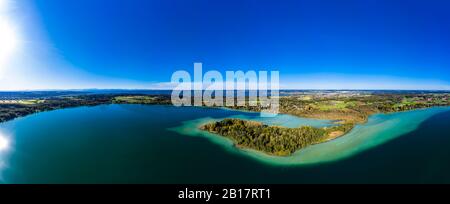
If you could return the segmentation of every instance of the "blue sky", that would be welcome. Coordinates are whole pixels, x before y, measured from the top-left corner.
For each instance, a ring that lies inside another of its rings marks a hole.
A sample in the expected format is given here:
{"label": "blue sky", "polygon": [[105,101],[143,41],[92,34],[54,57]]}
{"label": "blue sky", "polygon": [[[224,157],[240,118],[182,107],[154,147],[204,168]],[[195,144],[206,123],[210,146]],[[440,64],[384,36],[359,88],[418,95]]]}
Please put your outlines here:
{"label": "blue sky", "polygon": [[21,40],[20,48],[4,68],[0,89],[54,89],[77,88],[164,88],[174,71],[182,69],[192,71],[194,62],[202,62],[205,70],[280,70],[281,88],[332,89],[450,89],[450,1],[422,0],[305,0],[291,1],[245,0],[162,0],[158,1],[146,0],[47,0],[39,1],[23,0],[11,2],[7,14],[15,25]]}

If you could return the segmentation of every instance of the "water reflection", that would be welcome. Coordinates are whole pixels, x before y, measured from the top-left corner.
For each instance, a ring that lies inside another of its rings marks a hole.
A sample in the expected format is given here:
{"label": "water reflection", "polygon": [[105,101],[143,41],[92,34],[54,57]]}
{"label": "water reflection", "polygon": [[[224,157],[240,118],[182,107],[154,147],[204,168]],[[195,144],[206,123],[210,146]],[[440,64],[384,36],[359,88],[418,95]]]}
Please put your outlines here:
{"label": "water reflection", "polygon": [[9,151],[10,151],[11,147],[11,137],[7,135],[4,131],[0,130],[0,183],[3,183],[3,179],[1,173],[3,171],[6,166],[6,156]]}
{"label": "water reflection", "polygon": [[10,141],[9,137],[8,137],[1,132],[0,133],[0,153],[7,151],[10,147]]}

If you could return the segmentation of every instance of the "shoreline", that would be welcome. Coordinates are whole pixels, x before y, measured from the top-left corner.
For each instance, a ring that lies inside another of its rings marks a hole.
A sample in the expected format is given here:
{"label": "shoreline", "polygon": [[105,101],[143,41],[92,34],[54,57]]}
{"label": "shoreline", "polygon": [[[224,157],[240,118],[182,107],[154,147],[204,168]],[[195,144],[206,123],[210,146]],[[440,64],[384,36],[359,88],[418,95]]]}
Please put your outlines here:
{"label": "shoreline", "polygon": [[271,154],[251,148],[241,147],[235,143],[232,139],[213,133],[199,129],[202,125],[223,119],[204,118],[183,122],[183,125],[170,129],[184,135],[197,136],[205,137],[213,142],[225,147],[225,149],[237,154],[246,156],[271,165],[309,165],[340,160],[384,143],[394,138],[399,137],[415,129],[424,121],[435,114],[442,112],[450,111],[450,106],[440,106],[436,107],[424,108],[398,112],[372,114],[369,118],[367,123],[356,125],[351,131],[344,135],[327,141],[311,145],[305,148],[300,149],[287,156],[279,156]]}
{"label": "shoreline", "polygon": [[[235,144],[236,148],[245,150],[246,149],[255,151],[272,156],[283,157],[288,157],[296,152],[309,146],[316,145],[329,142],[345,136],[349,134],[357,125],[363,125],[367,123],[370,117],[375,115],[382,114],[387,115],[401,113],[405,112],[425,110],[433,108],[446,108],[450,107],[450,106],[432,106],[426,107],[416,108],[408,110],[404,110],[387,112],[377,112],[369,114],[363,122],[359,123],[351,123],[352,127],[347,132],[337,131],[329,133],[324,140],[319,142],[310,144],[305,147],[297,149],[293,153],[285,155],[277,155],[273,153],[260,150],[249,147],[242,145],[237,144],[237,141],[233,139],[228,136],[222,135],[217,132],[203,129],[204,126],[210,124],[217,122],[217,121],[205,123],[200,125],[197,128],[203,131],[216,135],[220,137],[224,137],[231,140]],[[315,120],[330,120],[334,125],[341,126],[350,123],[345,123],[345,119],[340,119],[336,120],[324,118],[305,117],[287,113],[278,113],[281,114],[290,115],[290,116],[299,118]],[[256,111],[236,109],[224,107],[219,108],[226,110],[243,112],[248,113],[261,113]],[[249,119],[243,121],[254,122],[260,122],[253,120]],[[271,127],[284,127],[277,125],[268,125]],[[234,119],[228,116],[228,118],[224,118],[220,121],[227,119]],[[343,132],[341,133],[335,133],[339,135],[331,135],[336,132]],[[288,126],[284,128],[289,128]]]}
{"label": "shoreline", "polygon": [[[450,111],[450,106],[437,106],[433,107],[396,112],[371,114],[367,123],[356,125],[351,131],[344,135],[322,143],[314,144],[302,149],[296,151],[292,154],[287,156],[279,156],[267,154],[265,152],[256,150],[249,148],[243,148],[235,145],[235,142],[223,136],[198,129],[200,126],[207,123],[220,120],[225,118],[214,118],[208,117],[185,121],[180,126],[168,129],[173,130],[183,135],[200,136],[204,136],[216,142],[221,146],[230,147],[232,148],[225,148],[239,155],[245,155],[266,163],[284,165],[302,165],[326,162],[341,159],[377,145],[396,137],[400,136],[415,129],[420,123],[436,113],[446,111]],[[226,116],[229,117],[238,116],[238,118],[251,119],[251,116],[239,115],[240,110],[229,109],[224,111],[235,111],[237,115]],[[77,106],[39,112],[36,113],[41,113],[73,108],[88,107],[96,107],[94,106]],[[124,105],[132,105],[149,106],[149,104],[101,104],[95,106]],[[361,137],[367,137],[368,142],[358,143]],[[34,115],[34,113],[24,116],[15,118],[6,122]],[[153,106],[160,106],[175,107],[171,105],[155,104],[150,104]],[[371,138],[376,141],[374,143],[370,142]],[[391,129],[395,133],[388,133]],[[373,138],[372,133],[378,136]],[[228,142],[219,142],[227,139]],[[353,146],[346,143],[355,143]],[[300,118],[297,116],[287,115],[290,116]],[[396,119],[400,117],[403,119]]]}

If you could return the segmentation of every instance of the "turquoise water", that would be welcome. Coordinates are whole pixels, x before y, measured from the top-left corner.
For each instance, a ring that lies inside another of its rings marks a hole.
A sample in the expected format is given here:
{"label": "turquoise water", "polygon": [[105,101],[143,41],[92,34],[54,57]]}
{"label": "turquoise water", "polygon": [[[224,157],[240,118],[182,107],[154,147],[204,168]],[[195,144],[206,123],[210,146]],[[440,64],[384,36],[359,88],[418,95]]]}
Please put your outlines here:
{"label": "turquoise water", "polygon": [[[234,148],[231,142],[228,139],[197,129],[203,124],[224,119],[203,118],[185,122],[182,126],[172,129],[176,132],[192,136],[203,136],[216,143],[221,144],[230,151],[240,152],[248,156],[263,162],[279,165],[295,165],[310,164],[334,161],[348,157],[375,146],[379,145],[416,129],[423,121],[436,114],[441,112],[450,110],[449,108],[431,108],[426,110],[418,110],[398,113],[382,114],[377,114],[370,117],[367,123],[361,125],[357,125],[354,129],[343,137],[321,144],[311,146],[296,152],[292,155],[287,157],[282,157],[272,156],[259,152],[247,149],[245,150]],[[298,118],[293,116],[285,115],[280,115],[276,117],[268,117],[268,118],[243,115],[234,115],[229,117],[235,118],[259,121],[271,125],[280,125],[290,127],[297,127],[300,125],[311,125],[317,127],[329,126],[332,121],[320,120],[311,121],[311,119]]]}
{"label": "turquoise water", "polygon": [[274,118],[260,118],[259,114],[218,109],[187,107],[128,105],[102,105],[104,106],[72,108],[36,114],[0,124],[0,137],[8,139],[8,148],[0,150],[0,178],[2,183],[450,183],[450,177],[447,173],[450,169],[450,108],[434,108],[391,114],[382,114],[371,116],[368,123],[358,126],[348,134],[335,140],[306,148],[288,157],[272,157],[256,151],[236,149],[228,139],[200,131],[196,127],[204,123],[229,117],[256,120],[267,124],[294,127],[301,125],[309,125],[319,127],[333,125],[332,121],[303,119],[287,115],[280,115]]}

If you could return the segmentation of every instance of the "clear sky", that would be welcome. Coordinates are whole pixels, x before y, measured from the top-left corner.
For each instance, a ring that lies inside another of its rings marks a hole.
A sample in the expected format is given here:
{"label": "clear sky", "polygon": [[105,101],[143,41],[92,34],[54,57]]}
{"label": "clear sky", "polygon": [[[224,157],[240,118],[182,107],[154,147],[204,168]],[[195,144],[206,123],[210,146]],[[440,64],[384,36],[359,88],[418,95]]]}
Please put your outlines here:
{"label": "clear sky", "polygon": [[173,72],[180,69],[192,71],[194,62],[202,62],[205,70],[275,70],[280,71],[281,88],[317,89],[450,89],[450,0],[298,0],[294,1],[240,0],[46,0],[39,1],[25,0],[0,0],[0,18],[5,26],[0,25],[0,42],[10,42],[11,46],[0,53],[7,60],[0,61],[0,89],[7,90],[37,89],[120,88],[165,88]]}

